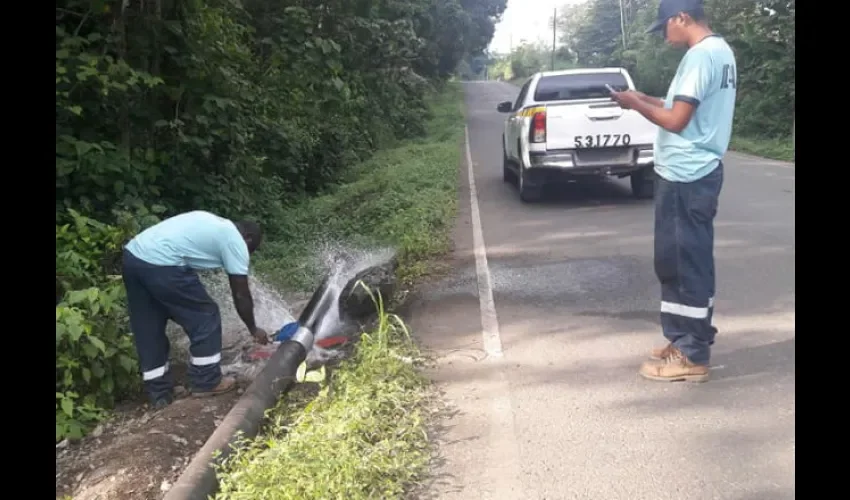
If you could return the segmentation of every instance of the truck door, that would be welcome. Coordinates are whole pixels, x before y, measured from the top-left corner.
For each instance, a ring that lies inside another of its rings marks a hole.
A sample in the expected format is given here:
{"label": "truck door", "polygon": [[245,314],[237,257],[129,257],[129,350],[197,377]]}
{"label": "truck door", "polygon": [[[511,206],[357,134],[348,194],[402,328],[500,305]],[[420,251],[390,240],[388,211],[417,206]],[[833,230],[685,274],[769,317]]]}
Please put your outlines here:
{"label": "truck door", "polygon": [[517,140],[522,128],[522,118],[519,114],[527,94],[532,80],[530,78],[522,87],[512,109],[512,113],[506,123],[506,148],[509,158],[514,159],[519,159],[519,151],[517,151]]}

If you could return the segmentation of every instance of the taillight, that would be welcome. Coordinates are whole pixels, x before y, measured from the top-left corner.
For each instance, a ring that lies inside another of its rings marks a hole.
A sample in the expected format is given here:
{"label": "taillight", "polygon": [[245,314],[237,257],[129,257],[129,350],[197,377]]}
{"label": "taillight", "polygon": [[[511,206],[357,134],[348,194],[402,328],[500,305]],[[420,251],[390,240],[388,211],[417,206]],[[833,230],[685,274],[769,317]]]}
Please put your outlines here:
{"label": "taillight", "polygon": [[546,114],[544,110],[536,113],[532,116],[531,124],[530,139],[532,143],[542,143],[546,142]]}

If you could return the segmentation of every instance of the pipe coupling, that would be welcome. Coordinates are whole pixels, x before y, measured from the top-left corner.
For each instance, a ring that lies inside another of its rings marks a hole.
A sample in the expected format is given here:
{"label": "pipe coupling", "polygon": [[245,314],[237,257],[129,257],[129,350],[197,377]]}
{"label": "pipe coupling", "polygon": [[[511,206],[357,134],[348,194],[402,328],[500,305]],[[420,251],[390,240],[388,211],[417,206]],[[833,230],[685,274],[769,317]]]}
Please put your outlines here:
{"label": "pipe coupling", "polygon": [[299,327],[295,333],[290,339],[302,345],[307,352],[311,351],[313,347],[314,341],[314,336],[313,332],[309,329],[303,326],[299,326]]}

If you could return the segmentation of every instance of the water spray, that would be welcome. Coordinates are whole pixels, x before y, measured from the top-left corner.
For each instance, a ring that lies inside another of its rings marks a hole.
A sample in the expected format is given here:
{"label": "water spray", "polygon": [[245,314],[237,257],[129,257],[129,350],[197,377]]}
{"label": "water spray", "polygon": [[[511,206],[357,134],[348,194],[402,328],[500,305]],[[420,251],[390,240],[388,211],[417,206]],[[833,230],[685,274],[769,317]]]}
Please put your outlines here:
{"label": "water spray", "polygon": [[[309,355],[336,344],[337,339],[341,297],[345,295],[344,291],[353,288],[365,270],[385,265],[393,255],[392,252],[383,252],[361,260],[343,269],[343,263],[325,277],[312,296],[296,322],[286,324],[275,335],[280,342],[260,372],[243,395],[192,460],[163,500],[205,500],[217,490],[217,480],[214,468],[209,465],[215,460],[222,460],[227,457],[239,438],[256,436],[267,409],[272,407],[282,393],[295,383],[300,367],[304,366]],[[345,281],[345,287],[339,281]]]}

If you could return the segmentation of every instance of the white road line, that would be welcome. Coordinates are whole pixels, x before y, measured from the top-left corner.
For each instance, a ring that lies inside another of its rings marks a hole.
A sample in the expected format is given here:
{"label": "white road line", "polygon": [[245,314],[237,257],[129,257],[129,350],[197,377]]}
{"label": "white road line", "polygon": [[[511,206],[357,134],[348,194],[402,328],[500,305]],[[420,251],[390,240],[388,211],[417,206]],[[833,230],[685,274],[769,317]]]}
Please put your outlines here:
{"label": "white road line", "polygon": [[[479,497],[495,500],[522,498],[541,498],[534,491],[530,489],[519,480],[523,473],[522,465],[519,460],[520,449],[516,434],[516,426],[509,382],[503,369],[498,365],[482,388],[485,396],[490,399],[489,424],[485,435],[488,467],[482,479],[485,491],[477,491]],[[470,144],[468,127],[465,127],[465,149],[469,180],[474,250],[481,316],[483,346],[487,359],[498,362],[504,360],[498,320],[493,296],[491,275],[489,269],[481,222]]]}
{"label": "white road line", "polygon": [[477,193],[474,176],[468,127],[465,127],[465,135],[466,159],[468,170],[471,205],[471,212],[473,231],[473,241],[480,306],[483,342],[484,350],[488,357],[502,357],[503,353],[499,327],[492,290],[492,280],[487,261],[486,249],[483,236]]}

